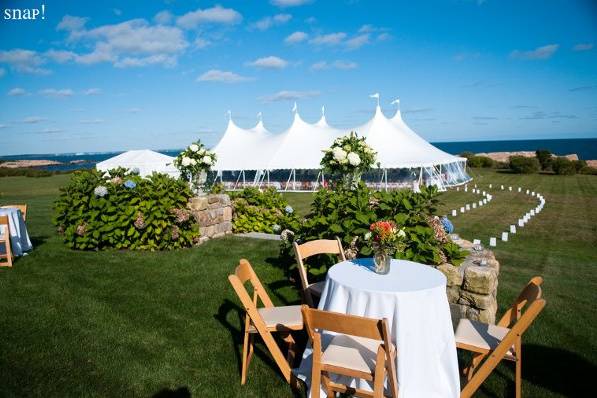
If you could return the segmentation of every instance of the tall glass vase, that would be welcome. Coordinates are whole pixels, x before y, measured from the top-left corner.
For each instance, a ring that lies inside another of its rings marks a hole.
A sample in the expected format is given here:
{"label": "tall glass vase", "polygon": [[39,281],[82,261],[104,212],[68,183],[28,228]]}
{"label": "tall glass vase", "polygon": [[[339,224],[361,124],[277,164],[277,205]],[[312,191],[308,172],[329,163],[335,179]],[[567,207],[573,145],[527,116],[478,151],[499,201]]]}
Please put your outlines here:
{"label": "tall glass vase", "polygon": [[191,176],[190,186],[193,193],[197,196],[203,196],[207,194],[204,191],[205,184],[207,180],[207,174],[204,170],[199,173]]}
{"label": "tall glass vase", "polygon": [[382,248],[374,245],[373,251],[374,249],[374,254],[373,258],[374,262],[374,270],[377,274],[381,274],[383,275],[389,273],[390,269],[391,261],[393,257],[393,251],[387,248]]}

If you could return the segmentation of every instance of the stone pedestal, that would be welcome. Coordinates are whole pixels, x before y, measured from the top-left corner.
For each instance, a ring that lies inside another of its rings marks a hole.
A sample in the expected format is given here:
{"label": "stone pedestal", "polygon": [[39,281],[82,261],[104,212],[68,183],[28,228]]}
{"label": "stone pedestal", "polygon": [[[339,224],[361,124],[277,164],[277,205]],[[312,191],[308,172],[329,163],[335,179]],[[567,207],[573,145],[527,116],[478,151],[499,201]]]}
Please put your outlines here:
{"label": "stone pedestal", "polygon": [[495,323],[497,307],[497,291],[499,271],[500,266],[492,251],[484,249],[478,251],[474,249],[471,242],[461,239],[454,239],[454,243],[471,252],[459,267],[446,263],[436,267],[447,276],[447,293],[454,326],[461,317],[488,323]]}
{"label": "stone pedestal", "polygon": [[229,196],[225,194],[210,194],[210,195],[191,198],[189,202],[189,207],[198,224],[199,224],[201,236],[198,243],[200,244],[210,239],[221,237],[232,232],[232,206]]}

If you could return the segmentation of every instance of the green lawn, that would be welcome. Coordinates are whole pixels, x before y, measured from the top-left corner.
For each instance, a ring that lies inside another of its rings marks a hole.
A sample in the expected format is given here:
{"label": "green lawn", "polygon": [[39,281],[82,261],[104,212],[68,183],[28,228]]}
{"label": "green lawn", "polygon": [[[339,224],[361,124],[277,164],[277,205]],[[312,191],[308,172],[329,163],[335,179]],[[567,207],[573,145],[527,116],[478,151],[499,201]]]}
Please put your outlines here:
{"label": "green lawn", "polygon": [[[248,385],[239,385],[240,306],[226,278],[241,257],[249,258],[276,304],[297,303],[297,291],[284,279],[284,271],[276,266],[277,246],[275,242],[230,238],[213,241],[194,249],[160,253],[120,252],[74,252],[66,249],[51,225],[51,203],[69,176],[62,175],[46,178],[0,178],[0,204],[22,202],[29,203],[28,226],[35,249],[31,254],[17,260],[13,269],[0,269],[0,396],[173,396],[189,394],[193,396],[292,396],[291,392],[264,351],[259,348],[250,368]],[[548,305],[524,339],[524,396],[579,396],[597,369],[596,303],[597,299],[597,176],[523,176],[474,170],[476,183],[484,190],[489,183],[527,187],[542,193],[548,201],[545,209],[506,244],[497,243],[496,254],[502,265],[498,295],[501,313],[532,275],[544,275],[544,294]],[[489,206],[453,218],[457,232],[467,239],[495,236],[535,204],[526,195],[497,191]],[[485,384],[479,396],[498,397],[514,395],[512,366],[502,364]],[[443,213],[479,197],[469,193],[451,191],[442,195]],[[288,194],[288,199],[299,214],[307,214],[311,194]]]}

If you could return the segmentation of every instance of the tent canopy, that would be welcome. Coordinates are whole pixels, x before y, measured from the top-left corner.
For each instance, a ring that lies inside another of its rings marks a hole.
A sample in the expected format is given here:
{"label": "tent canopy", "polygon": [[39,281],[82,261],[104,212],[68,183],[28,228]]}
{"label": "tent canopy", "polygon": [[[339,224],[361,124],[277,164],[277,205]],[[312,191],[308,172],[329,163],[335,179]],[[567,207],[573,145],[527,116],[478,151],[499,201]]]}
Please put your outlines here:
{"label": "tent canopy", "polygon": [[154,172],[164,173],[176,178],[179,177],[180,174],[173,164],[174,158],[154,151],[145,149],[146,150],[134,150],[128,151],[96,164],[97,170],[104,171],[120,167],[131,169],[138,169],[141,176],[145,177],[150,175]]}
{"label": "tent canopy", "polygon": [[285,131],[278,134],[272,134],[264,128],[261,121],[252,129],[244,129],[237,127],[231,119],[223,136],[214,149],[218,158],[214,169],[218,171],[269,170],[319,169],[324,150],[330,147],[335,139],[354,131],[360,136],[364,136],[368,144],[378,153],[377,160],[382,168],[413,168],[430,167],[458,162],[465,162],[465,159],[444,152],[429,143],[409,128],[403,120],[399,111],[390,119],[385,116],[378,105],[372,119],[363,125],[353,128],[342,130],[331,127],[327,122],[323,113],[320,120],[313,124],[305,122],[295,109],[293,124]]}

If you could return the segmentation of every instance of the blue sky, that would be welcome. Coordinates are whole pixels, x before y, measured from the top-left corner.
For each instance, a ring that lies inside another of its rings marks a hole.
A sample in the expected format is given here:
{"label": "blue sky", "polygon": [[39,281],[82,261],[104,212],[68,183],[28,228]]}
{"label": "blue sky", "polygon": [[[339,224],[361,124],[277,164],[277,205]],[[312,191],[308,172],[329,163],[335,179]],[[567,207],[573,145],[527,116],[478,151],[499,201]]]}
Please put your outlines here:
{"label": "blue sky", "polygon": [[261,111],[267,128],[278,132],[290,125],[292,104],[296,99],[300,113],[306,121],[316,121],[324,104],[329,124],[348,129],[368,121],[375,107],[368,94],[380,92],[382,107],[389,116],[395,111],[390,102],[399,97],[404,118],[412,128],[431,141],[443,141],[597,137],[597,6],[592,1],[368,1],[292,0],[246,1],[28,1],[2,1],[0,8],[38,8],[45,3],[45,19],[0,21],[0,156],[9,154],[179,148],[198,138],[210,146],[215,144],[226,127],[228,109],[239,126],[252,127]]}

